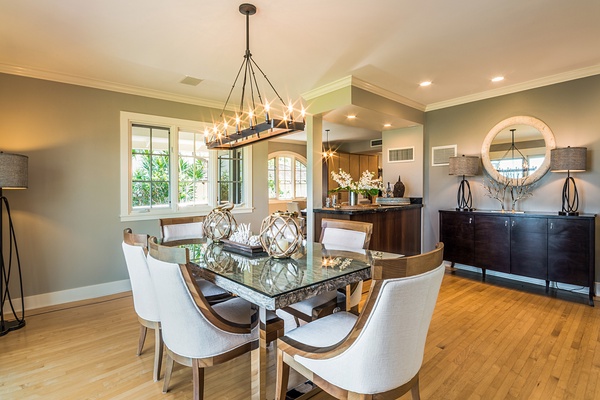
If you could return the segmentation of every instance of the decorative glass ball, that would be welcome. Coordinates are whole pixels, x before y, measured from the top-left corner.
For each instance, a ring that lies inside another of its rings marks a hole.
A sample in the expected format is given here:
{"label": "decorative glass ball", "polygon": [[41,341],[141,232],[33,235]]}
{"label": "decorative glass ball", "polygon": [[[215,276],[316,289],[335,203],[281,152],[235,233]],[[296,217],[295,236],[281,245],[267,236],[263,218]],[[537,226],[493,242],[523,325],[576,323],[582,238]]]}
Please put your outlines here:
{"label": "decorative glass ball", "polygon": [[205,251],[204,256],[204,261],[207,267],[211,270],[224,273],[228,272],[232,272],[235,268],[237,264],[233,258],[230,254],[222,250],[221,244],[213,243],[208,245]]}
{"label": "decorative glass ball", "polygon": [[205,236],[213,241],[217,242],[223,239],[227,239],[235,231],[237,224],[230,210],[234,207],[230,204],[225,205],[217,206],[205,218],[203,226]]}
{"label": "decorative glass ball", "polygon": [[294,214],[285,212],[276,212],[264,219],[261,224],[260,237],[261,244],[267,253],[271,256],[277,258],[286,258],[294,254],[302,242],[303,237],[300,227]]}
{"label": "decorative glass ball", "polygon": [[267,293],[271,293],[277,291],[284,291],[295,288],[299,285],[303,278],[303,272],[299,269],[298,264],[294,259],[284,259],[270,258],[264,263],[260,273],[260,284]]}

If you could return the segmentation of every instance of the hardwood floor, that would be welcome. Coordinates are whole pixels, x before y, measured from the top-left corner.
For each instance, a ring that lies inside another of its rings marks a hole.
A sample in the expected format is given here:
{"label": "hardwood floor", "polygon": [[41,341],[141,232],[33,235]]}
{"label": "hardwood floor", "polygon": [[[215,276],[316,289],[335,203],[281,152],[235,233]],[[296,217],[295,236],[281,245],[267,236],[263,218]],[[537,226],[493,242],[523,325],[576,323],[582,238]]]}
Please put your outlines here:
{"label": "hardwood floor", "polygon": [[[600,308],[586,305],[586,296],[555,291],[548,295],[540,288],[488,276],[488,283],[482,283],[478,274],[447,269],[428,337],[421,375],[421,397],[428,399],[600,399]],[[99,299],[32,311],[26,315],[27,327],[0,337],[0,399],[191,399],[191,369],[176,365],[169,393],[162,395],[162,381],[152,382],[153,352],[153,335],[148,335],[143,353],[139,358],[135,355],[139,330],[130,295],[126,293]],[[223,365],[207,369],[205,399],[248,399],[250,390],[250,359],[247,355]],[[320,393],[312,399],[331,399],[326,394]],[[269,376],[274,377],[274,365],[271,361]]]}

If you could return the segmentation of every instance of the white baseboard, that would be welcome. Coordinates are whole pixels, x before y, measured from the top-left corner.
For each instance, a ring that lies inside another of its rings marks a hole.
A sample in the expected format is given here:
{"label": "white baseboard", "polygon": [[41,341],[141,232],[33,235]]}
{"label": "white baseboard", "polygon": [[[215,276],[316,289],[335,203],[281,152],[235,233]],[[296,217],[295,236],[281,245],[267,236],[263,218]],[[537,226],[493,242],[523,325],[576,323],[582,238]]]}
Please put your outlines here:
{"label": "white baseboard", "polygon": [[[25,297],[25,310],[29,310],[71,302],[90,299],[114,294],[132,290],[129,279],[125,280],[117,281],[60,291]],[[15,310],[21,312],[21,298],[12,299]],[[5,317],[11,311],[7,301],[4,308]]]}

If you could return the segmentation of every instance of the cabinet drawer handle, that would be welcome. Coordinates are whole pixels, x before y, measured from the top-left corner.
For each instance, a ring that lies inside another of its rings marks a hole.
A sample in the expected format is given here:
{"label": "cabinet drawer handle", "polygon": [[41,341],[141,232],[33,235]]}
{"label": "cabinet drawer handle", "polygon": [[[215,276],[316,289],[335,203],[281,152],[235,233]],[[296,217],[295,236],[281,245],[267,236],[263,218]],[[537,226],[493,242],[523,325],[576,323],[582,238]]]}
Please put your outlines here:
{"label": "cabinet drawer handle", "polygon": [[508,225],[508,221],[505,221],[505,227],[509,226]]}
{"label": "cabinet drawer handle", "polygon": [[469,224],[473,223],[472,222],[472,217],[470,217],[469,220]]}
{"label": "cabinet drawer handle", "polygon": [[551,222],[550,224],[550,228],[552,231],[553,227],[553,222]]}
{"label": "cabinet drawer handle", "polygon": [[512,222],[511,226],[514,227],[515,225],[515,221],[512,221]]}

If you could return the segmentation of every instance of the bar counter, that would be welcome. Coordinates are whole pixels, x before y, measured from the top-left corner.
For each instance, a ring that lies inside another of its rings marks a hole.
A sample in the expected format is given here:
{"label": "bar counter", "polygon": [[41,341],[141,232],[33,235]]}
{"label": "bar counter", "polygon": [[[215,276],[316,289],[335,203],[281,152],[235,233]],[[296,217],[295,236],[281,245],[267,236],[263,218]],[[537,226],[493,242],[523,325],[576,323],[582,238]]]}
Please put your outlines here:
{"label": "bar counter", "polygon": [[373,223],[373,231],[369,249],[400,254],[407,256],[421,254],[421,214],[422,204],[406,204],[408,205],[388,206],[365,205],[351,206],[343,206],[339,208],[325,208],[313,210],[315,217],[315,240],[319,239],[321,232],[321,220],[325,218],[369,222]]}

